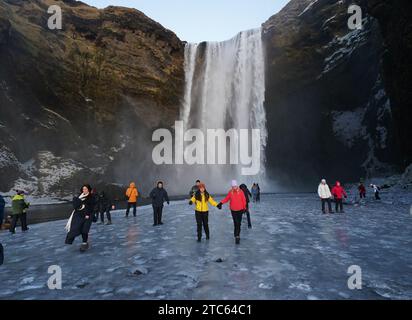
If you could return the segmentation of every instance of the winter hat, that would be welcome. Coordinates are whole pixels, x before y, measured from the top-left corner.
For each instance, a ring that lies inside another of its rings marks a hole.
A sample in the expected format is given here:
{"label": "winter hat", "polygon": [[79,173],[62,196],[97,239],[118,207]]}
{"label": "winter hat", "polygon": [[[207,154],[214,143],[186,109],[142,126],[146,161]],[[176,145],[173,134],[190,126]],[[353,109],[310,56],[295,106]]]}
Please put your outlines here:
{"label": "winter hat", "polygon": [[231,182],[232,187],[237,187],[238,185],[238,184],[236,180],[232,180],[232,184]]}

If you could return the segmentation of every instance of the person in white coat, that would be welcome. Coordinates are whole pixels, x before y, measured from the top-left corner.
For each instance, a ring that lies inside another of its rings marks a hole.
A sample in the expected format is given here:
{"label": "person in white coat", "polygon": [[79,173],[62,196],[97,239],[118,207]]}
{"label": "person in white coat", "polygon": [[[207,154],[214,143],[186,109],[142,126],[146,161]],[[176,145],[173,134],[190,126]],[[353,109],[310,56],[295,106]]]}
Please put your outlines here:
{"label": "person in white coat", "polygon": [[327,184],[325,179],[322,179],[318,187],[318,194],[321,200],[322,206],[322,211],[325,215],[326,214],[325,207],[325,203],[329,204],[328,205],[328,211],[329,213],[333,213],[332,209],[331,202],[332,195],[329,187]]}

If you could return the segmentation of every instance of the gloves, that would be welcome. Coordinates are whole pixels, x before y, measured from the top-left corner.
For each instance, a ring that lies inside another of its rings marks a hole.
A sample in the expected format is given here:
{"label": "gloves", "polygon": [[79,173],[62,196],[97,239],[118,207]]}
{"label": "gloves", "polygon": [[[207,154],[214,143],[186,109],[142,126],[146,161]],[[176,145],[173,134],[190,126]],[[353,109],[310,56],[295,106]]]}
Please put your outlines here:
{"label": "gloves", "polygon": [[168,200],[167,202],[168,206],[170,203]]}
{"label": "gloves", "polygon": [[220,211],[222,208],[222,203],[220,202],[217,206],[217,207]]}
{"label": "gloves", "polygon": [[189,201],[189,205],[192,205],[194,203],[191,201]]}

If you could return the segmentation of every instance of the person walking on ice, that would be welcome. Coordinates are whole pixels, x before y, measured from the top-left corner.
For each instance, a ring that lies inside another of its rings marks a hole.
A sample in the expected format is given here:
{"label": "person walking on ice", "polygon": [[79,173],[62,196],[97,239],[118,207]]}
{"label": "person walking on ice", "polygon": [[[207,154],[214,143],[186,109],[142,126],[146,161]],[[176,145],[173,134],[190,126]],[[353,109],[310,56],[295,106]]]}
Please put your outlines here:
{"label": "person walking on ice", "polygon": [[71,245],[74,241],[77,236],[82,235],[82,243],[80,249],[81,253],[85,251],[89,248],[88,235],[92,224],[93,212],[95,205],[94,198],[91,193],[92,188],[88,185],[84,185],[79,192],[81,192],[79,196],[73,198],[73,204],[74,210],[72,213],[66,226],[67,234],[65,243]]}
{"label": "person walking on ice", "polygon": [[335,199],[335,212],[338,213],[340,209],[341,214],[342,213],[344,213],[343,206],[343,197],[347,198],[347,196],[346,192],[342,186],[341,185],[339,181],[337,181],[335,185],[332,189],[332,193]]}
{"label": "person walking on ice", "polygon": [[323,214],[326,214],[325,207],[326,202],[328,205],[328,211],[329,213],[333,213],[332,209],[331,202],[332,195],[329,187],[327,184],[325,179],[322,179],[321,182],[318,187],[318,194],[321,200]]}
{"label": "person walking on ice", "polygon": [[380,196],[379,192],[380,194],[380,187],[374,184],[370,184],[370,187],[373,188],[375,197],[375,200],[381,200]]}
{"label": "person walking on ice", "polygon": [[247,218],[248,224],[248,228],[251,229],[252,227],[251,221],[249,208],[250,198],[252,195],[251,193],[245,184],[241,184],[239,187],[244,193],[246,200],[246,208],[245,213]]}
{"label": "person walking on ice", "polygon": [[112,223],[111,215],[110,211],[115,209],[115,206],[113,202],[110,197],[105,193],[107,192],[102,191],[99,195],[99,201],[98,205],[100,214],[100,219],[102,224],[104,224],[104,216],[106,212],[107,221],[108,219],[107,225],[111,225]]}
{"label": "person walking on ice", "polygon": [[154,222],[153,226],[162,225],[163,225],[162,218],[164,204],[165,200],[169,206],[169,202],[170,203],[168,195],[166,191],[163,186],[163,182],[159,181],[156,187],[151,191],[150,196],[152,200]]}
{"label": "person walking on ice", "polygon": [[366,198],[366,189],[363,183],[361,182],[360,182],[358,187],[359,195],[360,199]]}
{"label": "person walking on ice", "polygon": [[12,200],[12,212],[11,214],[12,218],[11,225],[9,230],[13,235],[15,232],[16,225],[18,220],[20,220],[21,224],[21,228],[23,232],[24,232],[30,229],[27,226],[27,208],[29,207],[29,203],[26,202],[24,196],[24,191],[18,190]]}
{"label": "person walking on ice", "polygon": [[210,235],[208,222],[209,208],[208,204],[210,204],[216,208],[218,204],[206,190],[205,184],[199,182],[199,188],[192,197],[189,202],[189,206],[195,204],[195,215],[197,226],[197,241],[201,243],[202,235],[202,226],[206,236],[206,240],[210,240]]}
{"label": "person walking on ice", "polygon": [[243,215],[246,209],[246,199],[243,191],[240,189],[236,180],[232,180],[232,188],[224,199],[219,203],[217,207],[221,209],[223,204],[230,202],[230,208],[234,225],[234,235],[236,244],[240,244],[240,240],[241,224]]}
{"label": "person walking on ice", "polygon": [[139,194],[135,183],[133,182],[131,182],[128,189],[126,191],[126,193],[125,193],[128,200],[126,212],[125,217],[128,217],[131,207],[133,207],[133,216],[136,217],[137,205],[137,199]]}

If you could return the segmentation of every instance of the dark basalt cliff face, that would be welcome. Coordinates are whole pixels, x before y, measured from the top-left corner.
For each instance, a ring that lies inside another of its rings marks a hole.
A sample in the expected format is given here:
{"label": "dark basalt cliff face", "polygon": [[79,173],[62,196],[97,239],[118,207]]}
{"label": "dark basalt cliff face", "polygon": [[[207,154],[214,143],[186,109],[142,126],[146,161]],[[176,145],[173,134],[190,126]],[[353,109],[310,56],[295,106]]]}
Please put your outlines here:
{"label": "dark basalt cliff face", "polygon": [[[0,169],[0,191],[8,191],[15,183],[15,178],[20,178],[17,184],[23,186],[31,193],[46,194],[51,193],[64,194],[85,181],[97,182],[135,179],[144,174],[151,156],[151,132],[155,127],[170,127],[178,116],[180,100],[183,93],[184,75],[183,69],[184,45],[175,35],[137,10],[117,7],[110,7],[100,10],[77,1],[19,0],[0,0],[0,142],[1,146]],[[46,23],[51,15],[46,12],[51,4],[61,5],[63,15],[63,30],[49,30]]]}
{"label": "dark basalt cliff face", "polygon": [[[350,31],[347,22],[350,16],[347,12],[352,1],[320,0],[292,0],[281,12],[268,20],[263,26],[263,34],[266,50],[267,87],[266,102],[269,130],[268,153],[268,165],[273,176],[285,186],[302,188],[305,181],[316,181],[324,176],[331,180],[338,179],[355,181],[361,177],[384,174],[392,170],[403,169],[399,160],[406,156],[408,133],[410,129],[410,111],[396,98],[403,96],[392,87],[406,91],[406,87],[395,82],[404,78],[399,75],[390,76],[395,57],[389,58],[392,63],[384,63],[389,49],[384,40],[391,37],[381,32],[380,21],[370,15],[366,1],[357,1],[363,10],[363,29]],[[402,58],[411,57],[410,52]],[[390,35],[397,30],[389,30]]]}
{"label": "dark basalt cliff face", "polygon": [[[93,183],[138,181],[139,186],[149,189],[157,174],[151,158],[151,132],[158,127],[170,127],[178,117],[184,86],[184,44],[175,35],[137,10],[115,7],[99,10],[75,0],[0,0],[0,192],[7,192],[13,187],[22,188],[34,195],[62,196],[70,193],[86,180]],[[361,177],[374,176],[403,169],[412,162],[411,83],[412,75],[411,2],[407,0],[384,1],[380,0],[292,0],[283,10],[263,24],[263,36],[266,54],[266,103],[268,131],[267,162],[268,174],[284,188],[313,189],[313,182],[323,177],[333,180],[355,181]],[[363,29],[351,31],[347,25],[349,4],[358,3],[363,9]],[[47,8],[57,2],[63,9],[63,30],[49,30]]]}
{"label": "dark basalt cliff face", "polygon": [[395,124],[395,137],[401,151],[399,159],[402,166],[406,166],[412,162],[412,145],[411,141],[412,133],[412,2],[407,0],[391,0],[387,1],[377,0],[367,0],[367,7],[370,14],[378,20],[380,28],[384,41],[384,47],[383,62],[385,85],[386,89],[391,100],[392,111]]}

